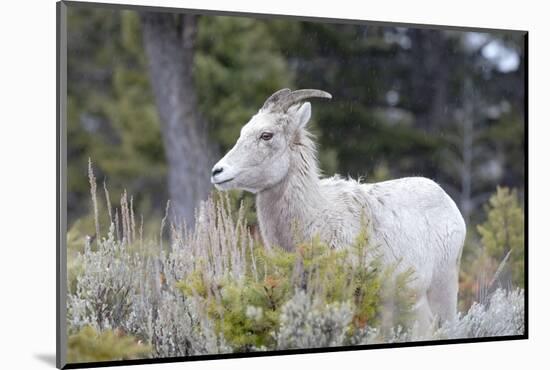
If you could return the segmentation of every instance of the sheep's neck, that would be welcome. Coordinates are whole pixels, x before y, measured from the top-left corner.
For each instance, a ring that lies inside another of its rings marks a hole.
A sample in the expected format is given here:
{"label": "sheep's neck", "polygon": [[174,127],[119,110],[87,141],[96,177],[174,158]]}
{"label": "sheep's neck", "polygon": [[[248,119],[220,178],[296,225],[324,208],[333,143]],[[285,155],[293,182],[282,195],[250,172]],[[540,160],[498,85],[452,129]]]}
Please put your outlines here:
{"label": "sheep's neck", "polygon": [[303,137],[301,142],[292,148],[291,166],[287,177],[275,186],[258,193],[256,200],[257,210],[262,236],[265,243],[271,246],[277,245],[287,250],[294,250],[296,243],[310,237],[307,233],[308,227],[316,220],[321,210],[327,206],[319,185],[319,172],[315,154],[315,147],[308,137]]}

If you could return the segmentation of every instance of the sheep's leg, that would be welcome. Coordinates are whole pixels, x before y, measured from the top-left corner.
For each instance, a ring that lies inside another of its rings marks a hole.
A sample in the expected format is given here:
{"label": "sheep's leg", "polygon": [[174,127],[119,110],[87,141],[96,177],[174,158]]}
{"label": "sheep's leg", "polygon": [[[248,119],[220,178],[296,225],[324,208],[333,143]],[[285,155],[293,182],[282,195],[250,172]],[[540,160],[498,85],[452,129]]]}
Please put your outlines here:
{"label": "sheep's leg", "polygon": [[420,298],[417,302],[414,308],[415,320],[413,327],[413,338],[422,339],[426,334],[430,333],[434,317],[426,294],[422,294]]}
{"label": "sheep's leg", "polygon": [[427,294],[429,305],[436,318],[440,324],[454,319],[456,315],[458,288],[458,269],[453,267],[439,274],[438,278],[434,280]]}

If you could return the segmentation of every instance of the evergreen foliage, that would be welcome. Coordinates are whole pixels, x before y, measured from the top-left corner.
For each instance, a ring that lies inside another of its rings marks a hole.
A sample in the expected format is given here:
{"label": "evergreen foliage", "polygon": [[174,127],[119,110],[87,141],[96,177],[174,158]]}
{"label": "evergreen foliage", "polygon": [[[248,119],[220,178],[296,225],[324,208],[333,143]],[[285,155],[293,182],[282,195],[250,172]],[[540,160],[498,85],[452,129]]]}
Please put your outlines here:
{"label": "evergreen foliage", "polygon": [[481,242],[488,256],[498,261],[502,261],[510,251],[511,253],[507,263],[510,267],[514,285],[523,287],[524,283],[524,250],[525,246],[524,239],[525,235],[524,224],[524,212],[519,203],[517,192],[505,187],[498,187],[496,192],[490,199],[486,207],[487,216],[487,220],[476,228],[481,236]]}
{"label": "evergreen foliage", "polygon": [[263,104],[265,97],[282,88],[292,86],[292,78],[286,60],[280,52],[278,45],[269,28],[269,23],[255,19],[226,16],[217,17],[201,17],[198,25],[197,44],[197,53],[195,63],[195,80],[198,92],[199,107],[209,122],[211,135],[222,146],[222,152],[229,150],[239,136],[240,129]]}
{"label": "evergreen foliage", "polygon": [[142,358],[150,354],[151,348],[135,340],[132,336],[128,336],[119,331],[108,330],[101,332],[97,331],[90,326],[86,326],[68,338],[68,352],[67,359],[68,363],[89,362],[120,360],[125,360]]}
{"label": "evergreen foliage", "polygon": [[315,307],[331,307],[332,311],[345,304],[350,313],[350,331],[370,325],[379,325],[384,315],[387,322],[408,325],[414,294],[407,287],[413,275],[411,271],[395,273],[395,267],[383,268],[376,257],[367,263],[365,250],[369,241],[363,233],[349,250],[332,250],[317,240],[300,245],[297,253],[285,251],[279,248],[267,250],[261,245],[255,247],[247,259],[255,258],[243,279],[224,278],[220,280],[210,280],[202,269],[194,271],[189,278],[179,282],[178,286],[185,295],[199,297],[209,309],[210,316],[229,344],[238,351],[245,351],[257,348],[272,348],[277,344],[274,335],[281,324],[281,316],[291,299],[297,299],[296,305],[306,304],[299,295],[304,293]]}
{"label": "evergreen foliage", "polygon": [[[166,169],[165,158],[160,133],[160,124],[146,69],[146,60],[142,46],[139,19],[136,12],[101,9],[73,9],[69,6],[68,73],[68,124],[67,130],[68,156],[69,221],[80,215],[89,208],[86,202],[88,189],[82,169],[89,157],[94,157],[101,175],[107,177],[112,190],[120,192],[126,187],[139,194],[155,194],[153,200],[166,199],[164,187]],[[158,189],[153,193],[144,190],[151,188]],[[101,35],[111,35],[106,39]]]}
{"label": "evergreen foliage", "polygon": [[511,289],[516,287],[523,288],[525,273],[525,221],[524,210],[520,202],[517,190],[504,187],[497,187],[496,191],[490,198],[484,208],[486,215],[485,220],[476,227],[480,240],[476,240],[478,236],[471,232],[465,246],[462,260],[460,293],[462,304],[461,308],[466,311],[475,301],[479,302],[488,303],[491,295],[497,288]]}

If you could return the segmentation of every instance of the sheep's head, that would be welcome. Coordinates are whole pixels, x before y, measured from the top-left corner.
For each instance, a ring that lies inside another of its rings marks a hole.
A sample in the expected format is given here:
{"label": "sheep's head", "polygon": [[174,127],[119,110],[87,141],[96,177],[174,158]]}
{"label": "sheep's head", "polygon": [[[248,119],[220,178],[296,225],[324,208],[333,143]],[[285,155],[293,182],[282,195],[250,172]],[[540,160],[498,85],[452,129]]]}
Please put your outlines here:
{"label": "sheep's head", "polygon": [[288,89],[281,89],[268,98],[262,107],[241,130],[240,136],[232,149],[213,167],[211,181],[219,190],[242,189],[255,193],[271,187],[283,180],[289,171],[290,163],[290,149],[297,132],[305,127],[311,116],[311,104],[303,101],[310,98],[332,98],[329,93],[318,90],[308,89],[292,91]]}

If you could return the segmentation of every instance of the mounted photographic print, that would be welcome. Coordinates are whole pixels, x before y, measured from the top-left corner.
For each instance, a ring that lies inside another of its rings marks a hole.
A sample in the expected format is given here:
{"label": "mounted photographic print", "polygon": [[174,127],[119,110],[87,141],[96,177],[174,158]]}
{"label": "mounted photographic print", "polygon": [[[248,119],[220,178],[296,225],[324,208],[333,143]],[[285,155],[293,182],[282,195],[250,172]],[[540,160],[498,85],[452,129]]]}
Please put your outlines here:
{"label": "mounted photographic print", "polygon": [[57,367],[68,368],[380,348],[527,338],[527,264],[526,215],[527,195],[527,32],[273,15],[63,1],[58,4],[58,229]]}

